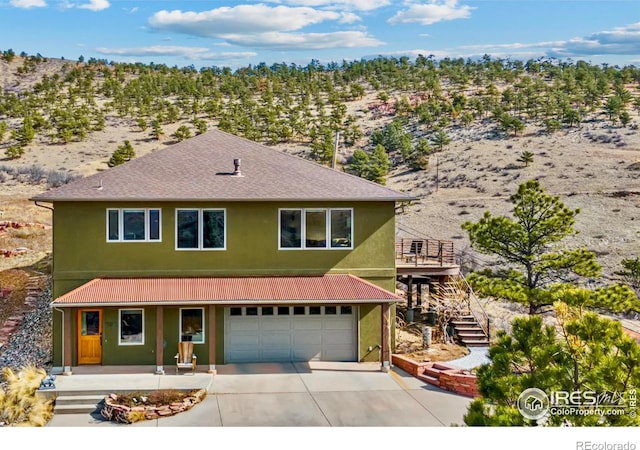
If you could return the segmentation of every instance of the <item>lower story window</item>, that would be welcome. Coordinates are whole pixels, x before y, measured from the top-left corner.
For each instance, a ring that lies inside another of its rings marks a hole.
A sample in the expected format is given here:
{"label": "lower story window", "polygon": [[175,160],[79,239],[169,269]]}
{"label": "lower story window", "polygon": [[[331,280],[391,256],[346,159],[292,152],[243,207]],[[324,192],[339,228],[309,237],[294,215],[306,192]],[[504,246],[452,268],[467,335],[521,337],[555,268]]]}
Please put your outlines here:
{"label": "lower story window", "polygon": [[204,343],[204,312],[203,308],[182,308],[180,311],[180,341],[191,341],[195,343]]}
{"label": "lower story window", "polygon": [[142,309],[121,309],[119,312],[119,345],[144,345],[144,313]]}

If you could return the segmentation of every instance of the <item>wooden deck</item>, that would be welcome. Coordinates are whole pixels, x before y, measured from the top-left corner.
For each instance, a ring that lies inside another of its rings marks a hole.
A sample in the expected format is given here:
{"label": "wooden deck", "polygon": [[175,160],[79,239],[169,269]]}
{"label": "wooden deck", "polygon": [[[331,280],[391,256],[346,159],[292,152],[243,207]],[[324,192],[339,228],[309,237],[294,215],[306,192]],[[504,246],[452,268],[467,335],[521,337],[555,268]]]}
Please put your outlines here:
{"label": "wooden deck", "polygon": [[421,274],[435,276],[456,275],[459,271],[459,266],[456,260],[453,241],[428,239],[406,238],[396,238],[396,270],[398,275],[407,274]]}

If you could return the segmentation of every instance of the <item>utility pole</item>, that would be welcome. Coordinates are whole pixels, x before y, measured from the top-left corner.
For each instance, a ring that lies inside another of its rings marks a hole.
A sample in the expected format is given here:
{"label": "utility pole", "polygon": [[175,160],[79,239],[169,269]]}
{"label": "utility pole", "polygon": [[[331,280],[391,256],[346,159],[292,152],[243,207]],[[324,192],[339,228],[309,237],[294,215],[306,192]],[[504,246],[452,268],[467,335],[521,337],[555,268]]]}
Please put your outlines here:
{"label": "utility pole", "polygon": [[435,156],[436,160],[436,192],[438,191],[439,183],[439,161],[437,155]]}
{"label": "utility pole", "polygon": [[332,159],[332,169],[336,169],[337,159],[338,148],[339,136],[339,131],[336,131],[335,136],[334,143],[334,147]]}

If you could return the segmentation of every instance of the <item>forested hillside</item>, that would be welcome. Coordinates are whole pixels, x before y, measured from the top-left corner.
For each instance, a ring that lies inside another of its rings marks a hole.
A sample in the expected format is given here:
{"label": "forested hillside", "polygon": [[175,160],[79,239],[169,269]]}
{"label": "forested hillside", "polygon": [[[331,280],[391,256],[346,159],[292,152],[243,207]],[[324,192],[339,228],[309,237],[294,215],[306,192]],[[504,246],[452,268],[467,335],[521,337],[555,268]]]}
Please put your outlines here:
{"label": "forested hillside", "polygon": [[399,231],[455,241],[459,251],[476,266],[484,261],[473,259],[460,223],[480,216],[487,208],[499,212],[521,181],[538,178],[549,192],[562,196],[571,207],[581,207],[574,243],[596,250],[611,278],[623,257],[637,257],[640,234],[640,139],[638,133],[640,106],[640,69],[634,66],[614,67],[551,59],[516,61],[486,57],[480,60],[380,57],[375,59],[326,64],[313,61],[304,66],[285,63],[233,69],[114,63],[102,60],[68,61],[3,51],[0,57],[0,172],[1,194],[24,197],[191,137],[213,127],[330,165],[337,147],[337,168],[412,193],[422,199],[398,217]]}

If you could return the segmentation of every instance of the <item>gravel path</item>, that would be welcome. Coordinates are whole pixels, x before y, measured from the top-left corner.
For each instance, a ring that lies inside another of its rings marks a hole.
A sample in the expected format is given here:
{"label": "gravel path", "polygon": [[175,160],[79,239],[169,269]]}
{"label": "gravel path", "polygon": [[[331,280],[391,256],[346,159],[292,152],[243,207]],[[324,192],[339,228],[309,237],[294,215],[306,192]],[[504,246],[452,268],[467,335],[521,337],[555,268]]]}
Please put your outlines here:
{"label": "gravel path", "polygon": [[25,313],[21,326],[0,349],[0,369],[7,367],[14,369],[18,369],[24,366],[31,365],[50,370],[52,363],[51,339],[52,335],[52,311],[50,307],[51,297],[50,285],[39,294],[33,311]]}

